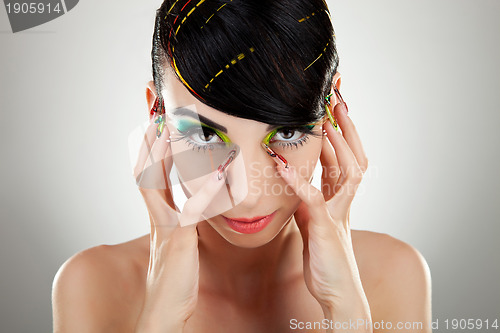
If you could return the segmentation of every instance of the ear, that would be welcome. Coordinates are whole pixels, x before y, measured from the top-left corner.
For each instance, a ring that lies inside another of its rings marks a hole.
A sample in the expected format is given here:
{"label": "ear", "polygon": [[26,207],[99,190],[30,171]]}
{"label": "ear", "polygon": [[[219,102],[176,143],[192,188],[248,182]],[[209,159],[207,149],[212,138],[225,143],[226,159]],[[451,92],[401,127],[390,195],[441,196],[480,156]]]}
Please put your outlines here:
{"label": "ear", "polygon": [[150,120],[154,117],[150,115],[150,112],[154,105],[157,96],[156,92],[156,88],[154,82],[152,80],[147,83],[146,90],[146,98],[148,110],[147,108],[147,114]]}
{"label": "ear", "polygon": [[[340,72],[337,71],[335,75],[333,77],[331,91],[333,92],[334,85],[340,91],[341,80],[341,76]],[[335,102],[332,104],[335,105],[340,102],[337,98],[336,94],[333,94],[332,97],[336,96],[335,97]]]}
{"label": "ear", "polygon": [[334,85],[339,90],[340,90],[341,80],[341,76],[340,72],[337,71],[335,75],[333,76],[331,89],[330,91],[332,94],[330,98],[330,104],[328,107],[332,116],[333,116],[334,109],[335,105],[339,103],[340,102],[337,97],[337,96],[334,92]]}

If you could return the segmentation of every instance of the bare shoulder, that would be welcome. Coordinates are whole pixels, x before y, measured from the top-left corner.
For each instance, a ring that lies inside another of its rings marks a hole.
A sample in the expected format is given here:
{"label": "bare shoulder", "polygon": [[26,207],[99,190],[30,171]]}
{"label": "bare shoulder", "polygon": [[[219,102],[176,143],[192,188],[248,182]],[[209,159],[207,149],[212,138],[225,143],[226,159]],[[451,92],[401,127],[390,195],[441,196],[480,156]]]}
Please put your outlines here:
{"label": "bare shoulder", "polygon": [[373,320],[414,321],[420,321],[428,324],[431,320],[431,277],[428,265],[422,254],[413,246],[387,234],[361,230],[352,230],[353,247],[361,278],[372,312]]}
{"label": "bare shoulder", "polygon": [[429,273],[428,267],[425,259],[419,251],[411,245],[405,242],[387,234],[363,230],[351,230],[354,251],[358,264],[369,270],[373,273],[377,272],[382,273],[387,269],[401,269],[408,272],[408,269],[417,270],[422,270],[422,272]]}
{"label": "bare shoulder", "polygon": [[55,275],[52,293],[54,332],[126,332],[133,324],[141,308],[147,270],[149,251],[144,242],[147,235],[127,242],[114,245],[99,245],[77,253],[64,262]]}

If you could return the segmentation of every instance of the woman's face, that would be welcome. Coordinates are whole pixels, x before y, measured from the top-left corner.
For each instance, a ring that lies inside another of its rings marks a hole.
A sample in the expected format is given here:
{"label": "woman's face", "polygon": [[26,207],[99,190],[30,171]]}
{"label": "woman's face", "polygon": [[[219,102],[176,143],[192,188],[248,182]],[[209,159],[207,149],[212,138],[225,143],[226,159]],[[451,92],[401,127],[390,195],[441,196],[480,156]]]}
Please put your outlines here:
{"label": "woman's face", "polygon": [[[196,160],[205,153],[204,145],[220,144],[228,140],[239,149],[238,159],[231,163],[226,170],[231,193],[236,199],[236,206],[230,206],[228,210],[221,210],[207,220],[208,224],[216,230],[221,236],[234,245],[242,247],[256,247],[264,245],[273,239],[289,221],[300,203],[300,199],[279,175],[275,168],[276,164],[273,158],[268,155],[262,147],[263,140],[277,153],[283,156],[299,173],[304,178],[310,182],[321,151],[322,141],[322,123],[298,129],[277,128],[266,123],[231,116],[203,104],[190,94],[188,90],[170,71],[165,77],[165,87],[162,92],[168,119],[177,119],[166,123],[173,138],[180,133],[177,127],[202,121],[203,131],[188,131],[188,136],[181,140],[172,140],[171,146],[175,161],[175,153],[181,151],[190,151],[188,156],[196,155],[191,160]],[[255,230],[248,230],[249,223],[228,220],[225,218],[240,220],[267,216],[273,215],[266,219],[267,223],[258,223],[266,227]],[[199,119],[188,116],[174,116],[172,111],[184,107],[196,113]],[[190,193],[194,185],[187,182],[181,186]],[[209,129],[216,126],[224,129],[218,134]],[[203,121],[208,119],[211,123],[207,130]],[[210,205],[217,206],[217,196]],[[275,132],[272,138],[268,135]]]}

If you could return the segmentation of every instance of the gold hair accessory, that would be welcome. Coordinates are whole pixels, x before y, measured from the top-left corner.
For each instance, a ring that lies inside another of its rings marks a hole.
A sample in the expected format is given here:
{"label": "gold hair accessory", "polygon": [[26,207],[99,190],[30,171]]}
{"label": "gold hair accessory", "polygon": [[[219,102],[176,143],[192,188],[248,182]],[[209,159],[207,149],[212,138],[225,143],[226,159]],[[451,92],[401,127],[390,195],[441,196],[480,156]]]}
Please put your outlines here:
{"label": "gold hair accessory", "polygon": [[[245,58],[245,54],[243,53],[241,53],[239,54],[227,64],[213,77],[211,79],[205,86],[205,89],[208,89],[210,85],[214,80],[217,77],[223,73],[224,69],[229,69],[231,65],[235,65],[238,61],[240,61]],[[252,53],[256,50],[252,47],[250,47],[249,50]]]}

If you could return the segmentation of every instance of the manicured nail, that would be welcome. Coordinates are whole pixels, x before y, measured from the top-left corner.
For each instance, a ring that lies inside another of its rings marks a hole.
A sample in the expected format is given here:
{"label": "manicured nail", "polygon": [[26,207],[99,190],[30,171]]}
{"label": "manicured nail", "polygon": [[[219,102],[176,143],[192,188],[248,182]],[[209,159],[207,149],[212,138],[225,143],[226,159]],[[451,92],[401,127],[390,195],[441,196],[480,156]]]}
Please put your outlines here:
{"label": "manicured nail", "polygon": [[277,166],[279,172],[281,176],[282,177],[286,179],[288,180],[286,181],[290,181],[293,179],[294,171],[290,165],[288,168],[284,168],[282,165],[278,165],[280,166]]}
{"label": "manicured nail", "polygon": [[225,174],[224,172],[232,161],[235,159],[236,153],[236,149],[232,149],[228,154],[224,162],[220,164],[217,170],[217,180],[221,180],[224,178]]}
{"label": "manicured nail", "polygon": [[150,115],[153,115],[157,113],[159,104],[159,97],[156,97],[154,104],[151,110],[150,111]]}
{"label": "manicured nail", "polygon": [[279,154],[278,154],[271,149],[268,145],[263,142],[262,141],[261,145],[263,148],[268,154],[268,155],[272,157],[278,165],[282,165],[285,169],[288,168],[288,163],[286,159],[282,156]]}
{"label": "manicured nail", "polygon": [[212,176],[211,179],[216,183],[224,179],[226,174],[223,172],[219,172],[217,169]]}
{"label": "manicured nail", "polygon": [[337,122],[335,118],[334,119],[334,123],[332,125],[334,129],[338,132],[340,132],[340,130]]}
{"label": "manicured nail", "polygon": [[158,137],[159,139],[163,132],[165,124],[165,115],[164,114],[160,115],[159,115],[154,122],[158,124],[157,129],[157,133],[156,131],[157,139]]}
{"label": "manicured nail", "polygon": [[325,106],[325,110],[327,114],[331,124],[334,129],[338,132],[339,132],[338,124],[337,123],[336,119],[335,119],[327,106]]}

